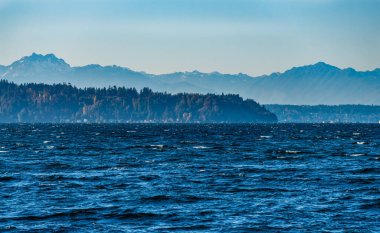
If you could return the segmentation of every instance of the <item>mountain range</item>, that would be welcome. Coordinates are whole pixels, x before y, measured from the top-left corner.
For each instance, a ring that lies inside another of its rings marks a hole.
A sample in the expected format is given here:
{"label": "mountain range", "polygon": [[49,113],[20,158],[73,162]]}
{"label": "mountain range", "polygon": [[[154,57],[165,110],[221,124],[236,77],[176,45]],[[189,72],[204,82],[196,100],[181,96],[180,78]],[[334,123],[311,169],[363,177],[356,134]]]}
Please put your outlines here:
{"label": "mountain range", "polygon": [[72,67],[62,59],[58,58],[53,54],[42,55],[34,53],[18,60],[7,66],[0,66],[0,78],[19,84],[26,83],[44,83],[48,84],[61,83],[68,83],[80,87],[98,87],[119,86],[134,87],[139,90],[147,86],[155,91],[174,93],[193,93],[238,94],[244,98],[254,99],[262,104],[280,104],[311,105],[324,104],[328,105],[347,104],[367,104],[380,105],[380,69],[369,71],[357,71],[352,68],[343,69],[321,62],[311,65],[292,68],[282,73],[276,73],[255,77],[244,74],[223,74],[218,72],[204,73],[198,71],[186,72],[179,72],[167,74],[157,75],[134,71],[130,69],[118,66],[103,66],[94,64],[78,67]]}

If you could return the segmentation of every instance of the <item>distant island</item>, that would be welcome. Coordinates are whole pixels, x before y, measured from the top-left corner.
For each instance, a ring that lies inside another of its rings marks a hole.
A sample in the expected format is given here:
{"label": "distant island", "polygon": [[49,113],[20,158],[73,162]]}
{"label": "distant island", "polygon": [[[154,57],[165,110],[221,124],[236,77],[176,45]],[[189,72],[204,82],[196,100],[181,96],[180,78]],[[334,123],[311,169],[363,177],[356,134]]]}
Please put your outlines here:
{"label": "distant island", "polygon": [[380,106],[372,105],[334,105],[336,106],[318,105],[313,106],[307,105],[264,105],[268,110],[276,114],[280,123],[380,123]]}
{"label": "distant island", "polygon": [[206,94],[173,94],[154,92],[147,87],[138,92],[135,88],[116,87],[100,88],[78,88],[68,84],[26,84],[18,85],[1,79],[0,84],[0,122],[5,123],[19,122],[32,123],[36,122],[69,123],[75,122],[80,123],[122,123],[133,122],[198,123],[273,123],[278,121],[276,115],[268,111],[265,107],[250,99],[245,100],[238,95],[230,94],[226,95]]}

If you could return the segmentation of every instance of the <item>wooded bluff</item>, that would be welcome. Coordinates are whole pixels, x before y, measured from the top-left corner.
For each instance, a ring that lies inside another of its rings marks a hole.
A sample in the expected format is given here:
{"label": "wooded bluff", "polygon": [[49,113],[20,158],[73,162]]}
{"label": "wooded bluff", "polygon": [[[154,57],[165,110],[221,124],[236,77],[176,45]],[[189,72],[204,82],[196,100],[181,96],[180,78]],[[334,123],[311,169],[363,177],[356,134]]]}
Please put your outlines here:
{"label": "wooded bluff", "polygon": [[199,122],[256,123],[277,122],[277,117],[253,100],[245,100],[238,95],[232,94],[225,95],[205,94],[173,94],[154,92],[147,87],[139,91],[133,88],[118,87],[100,88],[78,88],[68,84],[56,84],[52,85],[42,84],[24,84],[18,85],[1,79],[0,84],[0,122],[94,122],[98,123],[141,122],[161,122],[176,123]]}

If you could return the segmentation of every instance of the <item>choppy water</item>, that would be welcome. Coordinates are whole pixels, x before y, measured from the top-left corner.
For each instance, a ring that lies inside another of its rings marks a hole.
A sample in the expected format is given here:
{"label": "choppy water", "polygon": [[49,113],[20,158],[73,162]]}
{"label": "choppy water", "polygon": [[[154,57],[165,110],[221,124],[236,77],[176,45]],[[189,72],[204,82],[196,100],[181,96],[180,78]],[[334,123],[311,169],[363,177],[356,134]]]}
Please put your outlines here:
{"label": "choppy water", "polygon": [[309,124],[245,125],[159,125],[150,124],[100,125],[61,124],[8,125],[0,125],[0,231],[19,232],[169,232],[173,231],[208,232],[278,232],[282,231],[303,232],[380,232],[380,125],[344,124],[313,125]]}

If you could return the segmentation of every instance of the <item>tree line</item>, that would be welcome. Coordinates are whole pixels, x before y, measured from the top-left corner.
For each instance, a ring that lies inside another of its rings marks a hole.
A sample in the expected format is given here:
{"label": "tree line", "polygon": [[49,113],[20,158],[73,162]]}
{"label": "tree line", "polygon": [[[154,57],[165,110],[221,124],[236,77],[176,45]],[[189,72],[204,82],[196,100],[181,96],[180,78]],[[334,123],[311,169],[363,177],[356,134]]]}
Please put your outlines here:
{"label": "tree line", "polygon": [[272,113],[267,111],[265,107],[250,99],[244,100],[239,95],[229,94],[223,95],[208,94],[204,95],[188,93],[174,94],[155,92],[148,88],[144,88],[139,91],[134,88],[118,87],[114,86],[106,88],[78,88],[69,84],[56,84],[52,85],[31,83],[18,85],[4,80],[0,80],[0,122],[115,122],[171,122],[176,123],[199,122],[253,122],[277,122],[277,117]]}
{"label": "tree line", "polygon": [[372,105],[312,105],[314,106],[306,105],[266,105],[266,108],[277,115],[279,121],[284,123],[288,122],[311,123],[323,123],[321,122],[330,123],[376,123],[380,122],[380,106]]}

